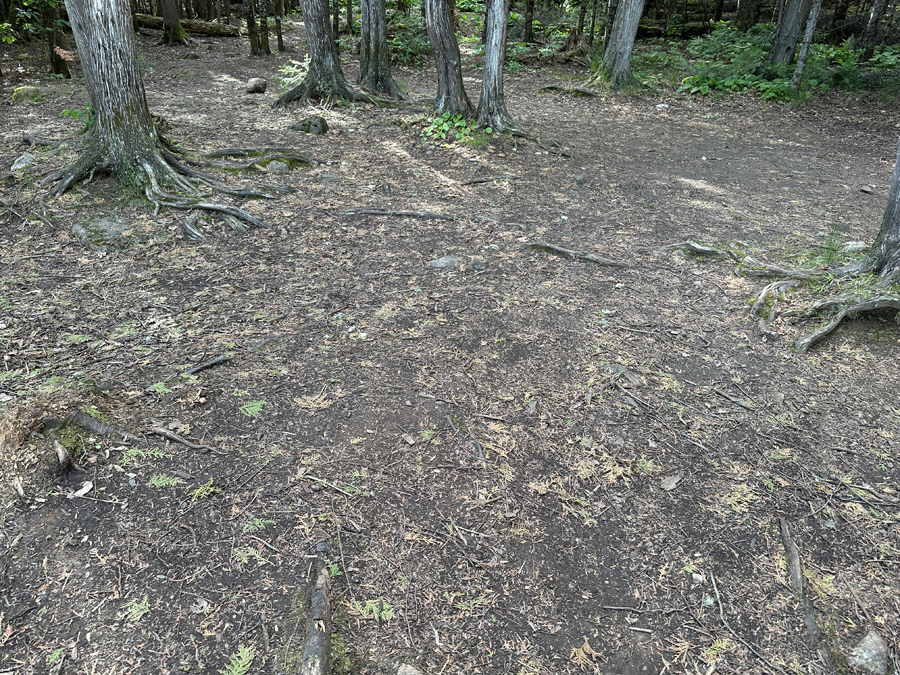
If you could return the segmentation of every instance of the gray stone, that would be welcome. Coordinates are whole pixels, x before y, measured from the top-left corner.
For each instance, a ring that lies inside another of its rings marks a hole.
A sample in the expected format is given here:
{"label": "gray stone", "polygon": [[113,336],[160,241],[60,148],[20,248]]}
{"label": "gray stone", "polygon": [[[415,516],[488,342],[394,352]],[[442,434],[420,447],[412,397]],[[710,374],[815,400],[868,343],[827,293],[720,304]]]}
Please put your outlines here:
{"label": "gray stone", "polygon": [[870,246],[867,242],[861,241],[851,241],[844,244],[838,251],[842,253],[855,252],[861,252],[867,250]]}
{"label": "gray stone", "polygon": [[316,135],[322,135],[328,132],[328,125],[325,119],[320,116],[312,116],[302,120],[291,126],[292,131],[293,130],[299,131]]}
{"label": "gray stone", "polygon": [[487,269],[487,265],[484,261],[476,260],[471,262],[468,269],[475,271],[483,271]]}
{"label": "gray stone", "polygon": [[265,93],[267,88],[267,80],[260,78],[252,78],[247,82],[246,89],[246,93]]}
{"label": "gray stone", "polygon": [[458,267],[466,262],[464,258],[453,256],[443,256],[443,257],[432,260],[427,263],[427,266],[433,268],[439,268]]}
{"label": "gray stone", "polygon": [[290,167],[287,163],[277,160],[273,160],[268,163],[267,166],[269,172],[275,175],[284,175],[290,173]]}
{"label": "gray stone", "polygon": [[86,221],[72,225],[71,234],[86,248],[97,251],[124,250],[136,240],[131,231],[133,224],[120,221],[110,217],[100,217],[94,220]]}
{"label": "gray stone", "polygon": [[853,650],[848,658],[848,663],[853,667],[873,675],[885,675],[888,667],[888,661],[887,644],[877,631],[870,630]]}
{"label": "gray stone", "polygon": [[575,176],[575,182],[580,186],[584,186],[588,183],[588,179],[587,174],[581,173]]}
{"label": "gray stone", "polygon": [[422,672],[414,667],[407,664],[401,664],[397,672],[397,675],[424,675]]}
{"label": "gray stone", "polygon": [[19,171],[31,167],[36,161],[35,156],[29,153],[25,153],[16,159],[11,166],[11,171]]}
{"label": "gray stone", "polygon": [[61,93],[52,87],[32,86],[23,86],[16,88],[13,92],[12,101],[15,103],[37,103],[57,96]]}

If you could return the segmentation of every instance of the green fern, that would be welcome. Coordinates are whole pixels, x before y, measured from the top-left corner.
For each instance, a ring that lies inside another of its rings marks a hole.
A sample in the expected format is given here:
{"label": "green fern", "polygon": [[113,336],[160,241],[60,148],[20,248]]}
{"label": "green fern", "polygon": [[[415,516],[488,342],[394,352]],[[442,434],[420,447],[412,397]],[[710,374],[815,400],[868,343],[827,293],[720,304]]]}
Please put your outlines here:
{"label": "green fern", "polygon": [[185,484],[184,480],[180,478],[163,474],[158,474],[151,477],[150,482],[151,485],[158,488],[163,487],[173,487]]}
{"label": "green fern", "polygon": [[252,647],[245,647],[238,650],[238,652],[232,655],[230,662],[225,669],[217,671],[222,675],[246,675],[249,671],[255,657],[255,653]]}
{"label": "green fern", "polygon": [[267,402],[260,400],[251,400],[239,408],[240,412],[247,416],[252,417],[257,416]]}

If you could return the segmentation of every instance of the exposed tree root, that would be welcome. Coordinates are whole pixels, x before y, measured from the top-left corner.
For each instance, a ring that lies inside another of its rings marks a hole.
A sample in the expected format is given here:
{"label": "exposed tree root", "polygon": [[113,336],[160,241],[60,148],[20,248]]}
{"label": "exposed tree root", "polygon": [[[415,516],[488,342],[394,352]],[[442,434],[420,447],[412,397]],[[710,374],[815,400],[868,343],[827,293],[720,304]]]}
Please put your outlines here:
{"label": "exposed tree root", "polygon": [[[802,314],[808,316],[826,310],[839,309],[838,313],[834,317],[826,326],[803,338],[797,340],[794,345],[798,352],[804,353],[813,345],[826,337],[834,331],[845,318],[855,319],[862,313],[871,312],[888,309],[900,312],[900,296],[881,296],[863,300],[859,298],[848,296],[839,296],[817,302]],[[784,315],[792,315],[795,313],[787,313]]]}
{"label": "exposed tree root", "polygon": [[579,87],[570,88],[559,85],[548,85],[539,89],[538,92],[551,91],[559,91],[559,92],[574,96],[591,97],[597,97],[601,94],[587,88]]}
{"label": "exposed tree root", "polygon": [[[114,171],[120,174],[125,173],[132,184],[142,189],[148,200],[156,206],[188,211],[202,210],[220,213],[231,228],[240,232],[247,232],[241,223],[260,228],[268,227],[263,221],[241,208],[209,201],[202,188],[241,198],[275,198],[275,193],[289,191],[290,188],[271,186],[264,188],[233,188],[188,165],[245,170],[259,164],[278,159],[295,163],[312,164],[314,160],[290,148],[233,148],[211,153],[206,157],[255,157],[249,164],[233,164],[222,162],[203,162],[178,155],[169,149],[170,145],[161,139],[129,172],[113,165],[97,143],[90,144],[85,152],[68,168],[48,175],[41,184],[59,182],[48,193],[53,196],[61,195],[72,187],[77,181],[90,176],[96,171]],[[206,237],[189,220],[184,227],[185,234],[193,239],[199,240]]]}
{"label": "exposed tree root", "polygon": [[717,257],[730,258],[737,261],[741,258],[735,250],[741,245],[740,242],[730,242],[727,244],[728,248],[723,250],[705,246],[691,240],[688,240],[683,242],[672,244],[662,247],[663,250],[682,250],[701,257]]}
{"label": "exposed tree root", "polygon": [[346,101],[368,103],[374,105],[386,104],[366,94],[354,90],[342,80],[329,83],[326,86],[320,78],[313,76],[307,76],[301,83],[278,98],[272,106],[278,108],[286,108],[291,102],[298,102],[304,104],[314,100],[327,100],[342,99]]}
{"label": "exposed tree root", "polygon": [[823,270],[801,269],[793,269],[771,264],[765,264],[748,256],[743,259],[739,272],[741,275],[751,277],[777,277],[785,279],[792,279],[804,281],[822,281],[834,276],[833,272]]}
{"label": "exposed tree root", "polygon": [[573,260],[577,259],[582,260],[600,265],[620,267],[627,267],[627,264],[598,256],[585,252],[573,251],[550,244],[541,242],[523,244],[521,248],[529,248],[543,251],[562,256],[567,257]]}
{"label": "exposed tree root", "polygon": [[751,309],[751,316],[759,316],[759,311],[765,305],[770,295],[774,298],[767,317],[759,317],[759,322],[758,326],[761,334],[771,339],[778,339],[780,336],[776,333],[768,329],[768,324],[775,319],[778,299],[783,296],[784,292],[788,289],[796,287],[800,282],[796,280],[781,280],[767,285],[760,293],[756,301]]}

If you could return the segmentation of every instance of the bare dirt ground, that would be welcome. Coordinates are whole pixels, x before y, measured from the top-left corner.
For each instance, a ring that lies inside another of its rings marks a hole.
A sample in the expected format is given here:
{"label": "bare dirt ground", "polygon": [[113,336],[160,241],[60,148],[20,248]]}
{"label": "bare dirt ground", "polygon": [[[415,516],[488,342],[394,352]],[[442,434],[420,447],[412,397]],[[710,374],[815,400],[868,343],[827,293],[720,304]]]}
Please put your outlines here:
{"label": "bare dirt ground", "polygon": [[[47,204],[46,222],[17,215],[35,188],[21,173],[0,183],[0,196],[11,205],[0,221],[0,411],[25,439],[0,449],[4,499],[0,528],[0,673],[218,673],[243,646],[255,650],[251,672],[294,673],[305,633],[297,608],[320,563],[333,570],[336,672],[393,673],[404,663],[427,673],[818,673],[844,658],[871,627],[897,652],[900,623],[898,327],[889,315],[852,322],[806,355],[790,345],[818,322],[775,320],[778,341],[759,335],[747,309],[765,282],[740,275],[731,261],[699,260],[661,247],[690,238],[709,244],[743,241],[755,257],[788,265],[831,240],[873,240],[885,205],[900,119],[895,105],[835,96],[801,108],[745,100],[699,101],[674,96],[577,98],[537,91],[546,84],[576,84],[577,72],[549,68],[507,77],[510,112],[542,141],[509,138],[445,147],[423,142],[413,112],[357,106],[273,111],[275,72],[291,55],[249,61],[238,41],[205,41],[190,62],[146,34],[139,42],[151,110],[169,122],[168,136],[188,152],[263,145],[298,147],[323,163],[282,176],[226,176],[230,182],[275,182],[296,190],[274,201],[243,203],[272,227],[237,236],[216,220],[200,221],[210,239],[198,245],[182,235],[183,212],[153,212],[106,177]],[[0,174],[24,151],[21,132],[60,139],[75,136],[77,125],[59,114],[86,101],[77,84],[60,84],[65,95],[38,105],[12,105],[9,89],[0,102]],[[47,467],[49,417],[61,417],[81,408],[129,435],[73,432],[79,468],[60,476]],[[84,250],[69,233],[72,224],[98,213],[131,221],[134,243],[122,252]],[[823,643],[813,647],[789,581],[782,522],[795,542]],[[598,266],[522,246],[541,241],[622,261],[625,267]],[[395,72],[424,110],[432,93],[432,74],[426,67]],[[331,132],[314,138],[288,128],[311,111],[327,118]],[[62,165],[73,151],[34,148],[37,173]],[[785,305],[799,307],[839,289],[821,286],[792,292]],[[358,209],[441,213],[450,219],[346,214]],[[269,94],[245,95],[242,85],[252,75],[269,79]],[[195,450],[149,432],[160,427],[205,448]],[[231,359],[184,377],[183,372],[221,356]],[[466,86],[477,99],[479,72],[472,67]],[[426,264],[445,255],[461,259],[448,268]],[[18,475],[30,498],[17,499],[11,485]],[[4,60],[7,87],[23,83]]]}

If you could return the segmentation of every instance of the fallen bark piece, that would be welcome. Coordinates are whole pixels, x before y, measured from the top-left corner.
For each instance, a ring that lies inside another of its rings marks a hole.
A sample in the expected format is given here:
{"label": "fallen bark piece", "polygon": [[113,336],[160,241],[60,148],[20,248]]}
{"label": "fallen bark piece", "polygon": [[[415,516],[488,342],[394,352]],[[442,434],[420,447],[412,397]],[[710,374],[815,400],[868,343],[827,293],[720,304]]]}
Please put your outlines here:
{"label": "fallen bark piece", "polygon": [[620,267],[627,267],[628,265],[624,263],[585,252],[570,250],[543,242],[536,242],[523,244],[521,248],[529,248],[543,251],[562,256],[567,257],[573,260],[577,259],[582,260],[600,265]]}
{"label": "fallen bark piece", "polygon": [[331,605],[330,590],[331,580],[329,571],[327,566],[321,569],[310,598],[311,612],[311,619],[303,652],[300,675],[325,675],[328,671],[328,657],[330,650],[331,616]]}

